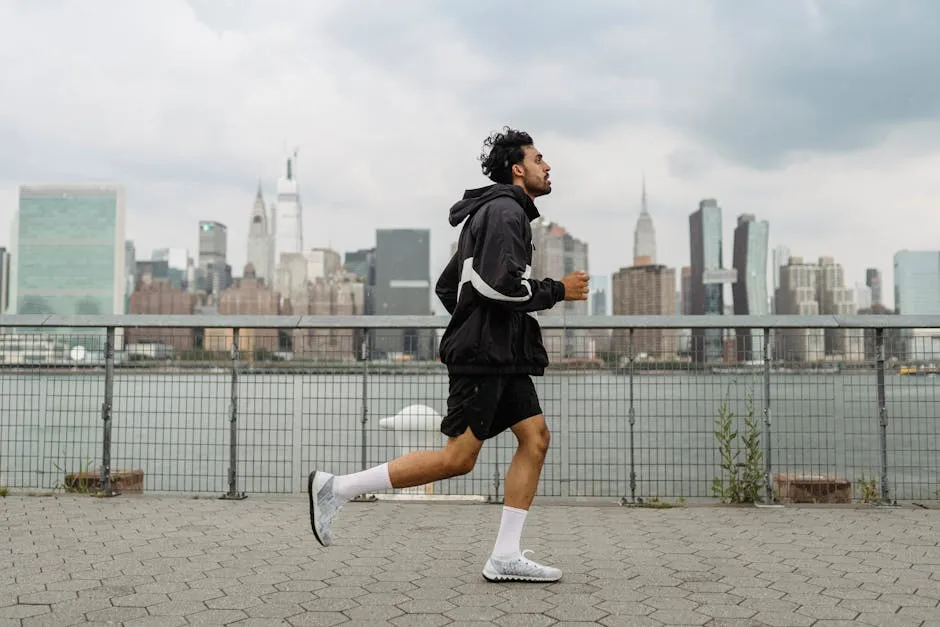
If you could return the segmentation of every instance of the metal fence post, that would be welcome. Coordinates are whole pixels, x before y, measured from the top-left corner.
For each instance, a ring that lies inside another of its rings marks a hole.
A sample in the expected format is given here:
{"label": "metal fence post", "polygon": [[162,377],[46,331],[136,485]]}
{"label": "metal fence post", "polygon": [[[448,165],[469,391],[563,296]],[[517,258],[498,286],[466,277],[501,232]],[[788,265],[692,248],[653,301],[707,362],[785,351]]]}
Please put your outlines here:
{"label": "metal fence post", "polygon": [[[364,330],[360,347],[360,351],[362,360],[361,393],[361,415],[360,419],[361,427],[361,470],[367,469],[368,457],[367,450],[368,446],[367,437],[368,409],[368,397],[369,367],[370,353],[369,334],[368,330]],[[376,495],[358,495],[352,499],[355,502],[373,502],[377,500]]]}
{"label": "metal fence post", "polygon": [[111,483],[111,452],[114,362],[115,328],[108,326],[106,330],[104,399],[102,406],[103,433],[102,440],[102,464],[100,476],[100,491],[103,496],[115,496]]}
{"label": "metal fence post", "polygon": [[570,497],[570,483],[575,481],[570,470],[570,458],[571,438],[569,402],[570,391],[569,386],[569,377],[562,376],[560,384],[558,425],[561,431],[560,446],[559,452],[560,456],[561,476],[559,482],[560,497],[565,498]]}
{"label": "metal fence post", "polygon": [[636,499],[635,445],[635,433],[634,429],[636,421],[636,415],[634,401],[634,373],[635,369],[634,334],[634,328],[629,329],[628,356],[629,360],[628,380],[629,392],[629,435],[630,447],[629,452],[630,474],[629,480],[630,484],[630,502],[635,503]]}
{"label": "metal fence post", "polygon": [[367,431],[366,427],[368,420],[368,395],[369,361],[368,346],[364,335],[360,348],[363,365],[361,387],[361,400],[362,404],[361,409],[361,470],[367,469]]}
{"label": "metal fence post", "polygon": [[771,406],[771,380],[772,350],[772,328],[763,328],[764,370],[764,404],[763,408],[764,428],[765,452],[765,504],[771,504],[775,502],[772,479],[772,446],[771,439],[772,435]]}
{"label": "metal fence post", "polygon": [[232,339],[231,358],[232,362],[231,377],[230,420],[230,436],[228,482],[228,492],[219,498],[226,500],[241,500],[246,498],[246,494],[237,492],[237,428],[238,406],[238,389],[239,343],[239,328],[232,328]]}
{"label": "metal fence post", "polygon": [[879,327],[875,332],[876,336],[876,357],[877,361],[876,368],[877,401],[879,413],[880,435],[881,481],[881,501],[885,503],[889,502],[888,468],[887,451],[887,430],[888,418],[886,402],[885,375],[885,361],[886,355],[884,329]]}

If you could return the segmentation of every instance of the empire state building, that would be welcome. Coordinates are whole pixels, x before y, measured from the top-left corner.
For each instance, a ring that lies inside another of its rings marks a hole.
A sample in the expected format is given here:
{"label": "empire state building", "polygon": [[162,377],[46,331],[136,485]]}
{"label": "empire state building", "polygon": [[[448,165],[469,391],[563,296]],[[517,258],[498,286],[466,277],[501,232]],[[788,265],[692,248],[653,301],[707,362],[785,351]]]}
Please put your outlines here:
{"label": "empire state building", "polygon": [[655,230],[653,224],[652,218],[648,211],[647,202],[647,196],[644,177],[642,188],[641,207],[641,211],[636,224],[634,236],[634,266],[656,265],[656,251]]}

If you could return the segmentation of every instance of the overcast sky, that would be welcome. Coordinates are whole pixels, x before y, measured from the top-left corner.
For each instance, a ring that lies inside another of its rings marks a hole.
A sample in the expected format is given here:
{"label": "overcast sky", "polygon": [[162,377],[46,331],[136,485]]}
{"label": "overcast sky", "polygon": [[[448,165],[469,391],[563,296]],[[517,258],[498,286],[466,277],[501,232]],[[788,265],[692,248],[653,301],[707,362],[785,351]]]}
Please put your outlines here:
{"label": "overcast sky", "polygon": [[366,0],[0,0],[0,245],[7,245],[20,183],[108,181],[127,186],[128,231],[142,258],[159,246],[185,246],[196,252],[198,219],[213,219],[228,224],[230,260],[239,275],[245,260],[248,220],[259,178],[270,203],[286,146],[298,146],[305,248],[330,246],[342,252],[374,245],[374,228],[431,228],[433,277],[441,270],[456,232],[447,224],[447,211],[464,189],[485,184],[477,159],[485,135],[507,123],[529,131],[553,168],[554,193],[538,202],[541,212],[590,244],[590,273],[606,276],[632,260],[632,237],[645,173],[661,262],[678,267],[689,263],[688,217],[702,198],[716,198],[724,211],[726,267],[731,265],[731,235],[737,215],[746,211],[770,222],[771,246],[783,244],[810,260],[829,254],[845,265],[849,283],[862,282],[867,265],[883,269],[889,305],[893,254],[899,249],[940,249],[940,3],[934,0],[564,1],[541,2]]}

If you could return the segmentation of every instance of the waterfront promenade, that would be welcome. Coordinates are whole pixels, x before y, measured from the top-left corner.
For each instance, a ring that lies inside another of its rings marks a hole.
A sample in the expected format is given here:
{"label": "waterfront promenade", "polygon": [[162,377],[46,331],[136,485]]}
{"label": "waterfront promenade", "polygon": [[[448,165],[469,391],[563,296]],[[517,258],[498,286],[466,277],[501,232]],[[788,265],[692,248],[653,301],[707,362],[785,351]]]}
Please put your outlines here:
{"label": "waterfront promenade", "polygon": [[350,503],[343,509],[336,527],[336,544],[324,550],[310,534],[305,496],[257,497],[236,501],[178,496],[121,496],[108,499],[62,493],[57,496],[10,496],[0,499],[0,626],[97,624],[102,625],[454,625],[468,623],[506,625],[596,624],[609,625],[940,625],[940,510],[914,507],[821,506],[768,508],[697,505],[660,509],[574,503],[545,499],[535,502],[522,545],[566,572],[560,584],[488,585],[479,574],[498,525],[499,507],[475,503]]}

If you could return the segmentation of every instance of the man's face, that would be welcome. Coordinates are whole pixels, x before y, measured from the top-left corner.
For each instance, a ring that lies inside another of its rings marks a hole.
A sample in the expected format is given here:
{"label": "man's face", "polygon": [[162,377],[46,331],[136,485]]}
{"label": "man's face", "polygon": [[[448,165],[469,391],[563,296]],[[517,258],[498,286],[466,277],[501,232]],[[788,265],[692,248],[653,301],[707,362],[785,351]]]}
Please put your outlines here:
{"label": "man's face", "polygon": [[531,198],[549,194],[551,190],[551,183],[549,175],[550,167],[541,154],[534,146],[525,146],[524,151],[524,158],[522,162],[512,167],[517,184],[521,184]]}

